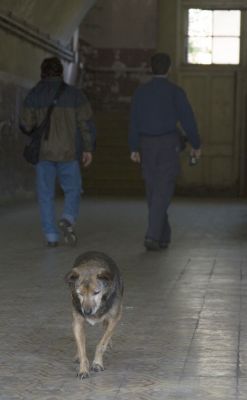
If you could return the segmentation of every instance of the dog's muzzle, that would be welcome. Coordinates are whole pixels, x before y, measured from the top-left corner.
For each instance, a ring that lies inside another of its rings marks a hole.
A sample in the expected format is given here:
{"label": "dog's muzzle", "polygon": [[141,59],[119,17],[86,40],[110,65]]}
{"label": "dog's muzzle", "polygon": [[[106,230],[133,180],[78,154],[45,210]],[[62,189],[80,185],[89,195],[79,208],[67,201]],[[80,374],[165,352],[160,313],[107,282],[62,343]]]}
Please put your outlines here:
{"label": "dog's muzzle", "polygon": [[82,312],[83,313],[85,317],[91,316],[93,311],[92,309],[83,309]]}

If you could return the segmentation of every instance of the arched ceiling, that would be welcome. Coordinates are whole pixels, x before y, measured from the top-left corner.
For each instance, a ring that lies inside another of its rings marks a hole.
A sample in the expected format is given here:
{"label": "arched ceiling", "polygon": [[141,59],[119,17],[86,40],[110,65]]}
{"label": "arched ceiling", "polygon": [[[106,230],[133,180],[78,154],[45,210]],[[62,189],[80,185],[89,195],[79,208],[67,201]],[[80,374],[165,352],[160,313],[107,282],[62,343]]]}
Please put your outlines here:
{"label": "arched ceiling", "polygon": [[0,0],[0,49],[1,53],[0,64],[0,81],[19,81],[28,80],[32,84],[39,76],[39,66],[43,59],[52,55],[56,55],[68,64],[74,61],[74,54],[70,44],[74,33],[89,10],[98,0]]}
{"label": "arched ceiling", "polygon": [[70,40],[75,30],[78,26],[96,0],[19,0],[1,0],[0,7],[0,13],[12,15],[23,21],[24,21],[40,30],[42,32],[49,35],[53,38],[60,41],[66,45]]}

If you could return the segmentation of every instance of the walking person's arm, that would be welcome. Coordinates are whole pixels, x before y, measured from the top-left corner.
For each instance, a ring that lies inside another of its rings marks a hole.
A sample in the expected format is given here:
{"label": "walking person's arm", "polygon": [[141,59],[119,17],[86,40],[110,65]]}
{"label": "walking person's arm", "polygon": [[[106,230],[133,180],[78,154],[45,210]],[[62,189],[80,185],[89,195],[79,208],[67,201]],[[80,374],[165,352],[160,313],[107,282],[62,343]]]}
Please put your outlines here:
{"label": "walking person's arm", "polygon": [[91,163],[93,158],[92,153],[94,145],[90,132],[90,129],[88,123],[86,122],[92,118],[92,110],[90,105],[85,96],[79,94],[78,102],[78,106],[76,108],[76,117],[77,125],[81,135],[83,143],[83,151],[81,157],[82,162],[84,167],[88,167]]}

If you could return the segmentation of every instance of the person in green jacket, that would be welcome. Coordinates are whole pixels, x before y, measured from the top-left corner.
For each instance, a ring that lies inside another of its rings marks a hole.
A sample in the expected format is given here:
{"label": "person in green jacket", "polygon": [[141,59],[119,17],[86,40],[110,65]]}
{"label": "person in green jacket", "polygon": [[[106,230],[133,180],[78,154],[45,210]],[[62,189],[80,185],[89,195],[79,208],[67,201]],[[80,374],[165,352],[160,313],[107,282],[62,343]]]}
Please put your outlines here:
{"label": "person in green jacket", "polygon": [[[37,193],[43,230],[48,247],[56,247],[60,239],[59,227],[64,237],[65,243],[72,245],[76,244],[77,238],[74,228],[79,212],[81,189],[81,176],[78,158],[77,137],[79,131],[83,145],[83,151],[80,158],[85,168],[92,163],[92,153],[94,145],[88,123],[92,118],[92,109],[86,97],[82,91],[73,86],[64,83],[64,89],[59,97],[51,115],[50,124],[48,135],[42,135],[39,163],[35,166],[36,170]],[[51,57],[44,60],[41,65],[41,79],[35,87],[30,90],[25,99],[20,119],[20,127],[23,133],[28,134],[44,120],[48,108],[51,104],[63,80],[63,65],[57,57]],[[57,225],[55,214],[55,186],[57,178],[64,193],[64,209]]]}

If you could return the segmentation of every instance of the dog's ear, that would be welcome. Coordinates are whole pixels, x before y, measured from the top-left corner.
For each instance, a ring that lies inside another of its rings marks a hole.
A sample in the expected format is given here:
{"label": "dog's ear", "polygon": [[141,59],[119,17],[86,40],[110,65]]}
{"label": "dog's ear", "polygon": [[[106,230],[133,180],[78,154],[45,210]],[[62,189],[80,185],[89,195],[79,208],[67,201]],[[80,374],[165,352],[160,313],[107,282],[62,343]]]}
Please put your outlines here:
{"label": "dog's ear", "polygon": [[107,287],[111,285],[113,278],[112,280],[112,276],[111,273],[105,270],[103,271],[97,275],[97,278],[103,283],[105,287]]}
{"label": "dog's ear", "polygon": [[68,286],[73,286],[75,285],[75,281],[79,278],[79,273],[74,269],[71,270],[71,271],[67,273],[64,279],[66,280],[64,281],[70,285]]}

